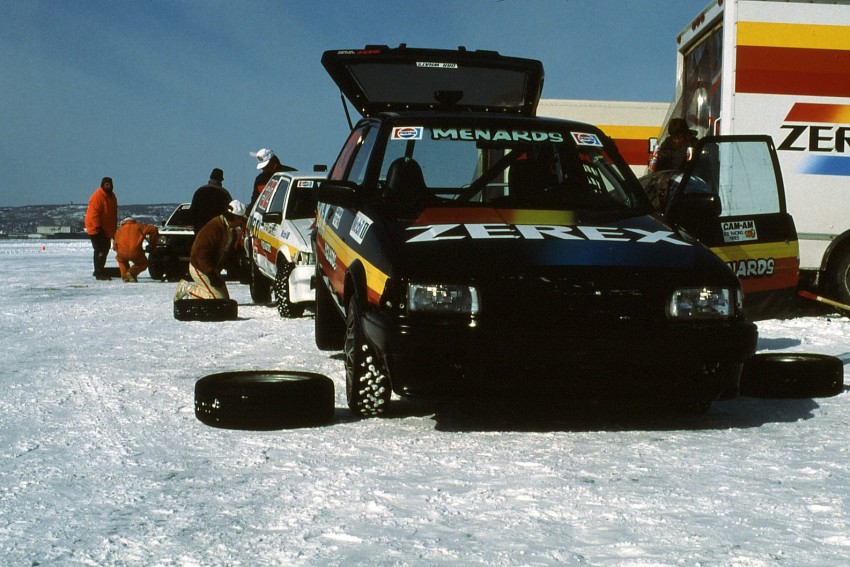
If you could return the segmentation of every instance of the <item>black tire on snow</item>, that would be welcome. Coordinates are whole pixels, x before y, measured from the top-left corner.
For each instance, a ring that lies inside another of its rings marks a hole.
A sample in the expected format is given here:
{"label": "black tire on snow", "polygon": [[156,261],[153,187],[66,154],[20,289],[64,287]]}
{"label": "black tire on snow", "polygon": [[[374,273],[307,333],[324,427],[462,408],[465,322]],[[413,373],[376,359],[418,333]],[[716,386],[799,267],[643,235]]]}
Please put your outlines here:
{"label": "black tire on snow", "polygon": [[838,302],[846,304],[850,304],[850,251],[845,251],[839,255],[836,263],[834,264],[835,268],[832,272],[831,288],[835,295]]}
{"label": "black tire on snow", "polygon": [[251,276],[249,287],[252,300],[256,303],[268,303],[271,299],[271,283],[259,270],[256,265],[252,262],[250,270]]}
{"label": "black tire on snow", "polygon": [[346,327],[344,347],[344,362],[346,374],[346,393],[347,403],[351,411],[359,417],[374,417],[384,412],[389,404],[392,392],[389,379],[378,359],[372,346],[368,344],[363,333],[361,317],[356,301],[352,299],[349,306]]}
{"label": "black tire on snow", "polygon": [[202,422],[212,427],[249,430],[268,430],[326,425],[334,419],[334,382],[326,376],[309,372],[289,371],[241,371],[214,374],[203,377],[195,383],[195,416]]}
{"label": "black tire on snow", "polygon": [[343,349],[345,337],[345,322],[339,314],[330,292],[322,280],[321,275],[317,272],[316,281],[316,299],[314,325],[315,342],[318,349],[325,351],[337,351]]}
{"label": "black tire on snow", "polygon": [[835,396],[843,391],[843,362],[834,356],[806,353],[757,353],[745,361],[741,378],[741,387],[740,392],[742,396],[765,398],[794,398],[798,399]]}
{"label": "black tire on snow", "polygon": [[149,263],[148,268],[148,273],[151,279],[161,281],[165,280],[165,276],[162,269],[158,263]]}
{"label": "black tire on snow", "polygon": [[182,321],[193,321],[216,322],[234,320],[238,318],[238,305],[236,301],[231,299],[180,299],[174,302],[173,310],[175,319]]}
{"label": "black tire on snow", "polygon": [[293,303],[289,301],[289,277],[295,267],[292,263],[282,262],[277,265],[276,276],[273,286],[273,290],[277,305],[279,315],[284,318],[297,318],[302,316],[305,308],[304,303]]}

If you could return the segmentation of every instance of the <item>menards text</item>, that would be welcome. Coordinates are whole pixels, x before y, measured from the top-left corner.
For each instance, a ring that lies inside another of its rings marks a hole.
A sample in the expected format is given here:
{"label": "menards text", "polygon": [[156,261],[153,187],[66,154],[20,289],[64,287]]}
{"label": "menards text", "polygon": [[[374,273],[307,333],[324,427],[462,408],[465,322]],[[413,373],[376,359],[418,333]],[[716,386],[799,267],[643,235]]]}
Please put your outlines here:
{"label": "menards text", "polygon": [[543,225],[516,225],[500,223],[473,224],[437,224],[408,227],[407,231],[419,231],[416,235],[407,240],[408,243],[466,239],[548,239],[653,243],[664,242],[680,246],[690,246],[687,242],[672,238],[673,233],[669,231],[650,231],[634,228],[621,229],[606,227]]}

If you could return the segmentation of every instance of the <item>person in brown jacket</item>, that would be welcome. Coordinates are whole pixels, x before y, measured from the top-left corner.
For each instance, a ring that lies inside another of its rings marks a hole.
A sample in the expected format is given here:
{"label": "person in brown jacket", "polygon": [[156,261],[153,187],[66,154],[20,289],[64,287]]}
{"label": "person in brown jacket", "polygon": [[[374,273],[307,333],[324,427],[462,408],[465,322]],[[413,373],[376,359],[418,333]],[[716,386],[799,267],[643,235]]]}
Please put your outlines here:
{"label": "person in brown jacket", "polygon": [[113,180],[109,177],[104,177],[99,188],[90,196],[85,218],[86,231],[91,240],[94,251],[94,277],[99,280],[107,280],[111,279],[104,268],[110,249],[111,240],[114,236],[117,228],[117,200],[113,191]]}
{"label": "person in brown jacket", "polygon": [[158,240],[158,228],[152,225],[137,222],[132,217],[128,217],[123,220],[121,225],[115,233],[113,245],[122,280],[129,283],[135,283],[140,273],[147,269],[148,263],[143,246],[143,242],[147,237],[151,250],[155,250]]}
{"label": "person in brown jacket", "polygon": [[247,213],[244,204],[237,200],[232,200],[228,206],[228,211],[212,219],[197,233],[191,250],[189,272],[195,283],[180,279],[174,298],[175,301],[188,298],[203,299],[229,299],[229,293],[224,280],[220,274],[223,267],[227,253],[231,248],[240,227],[244,224]]}

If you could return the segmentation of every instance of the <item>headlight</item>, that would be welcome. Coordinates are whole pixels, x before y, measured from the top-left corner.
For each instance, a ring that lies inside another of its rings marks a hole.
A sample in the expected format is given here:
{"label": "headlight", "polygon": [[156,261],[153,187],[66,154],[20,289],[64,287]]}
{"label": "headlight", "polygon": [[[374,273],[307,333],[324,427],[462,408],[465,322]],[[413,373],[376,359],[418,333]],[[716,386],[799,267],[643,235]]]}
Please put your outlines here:
{"label": "headlight", "polygon": [[478,294],[476,289],[470,286],[438,284],[434,285],[416,284],[408,284],[407,307],[409,312],[442,313],[476,315],[479,310]]}
{"label": "headlight", "polygon": [[685,288],[674,291],[668,305],[668,316],[673,319],[724,319],[731,318],[741,311],[742,298],[738,290],[723,288]]}

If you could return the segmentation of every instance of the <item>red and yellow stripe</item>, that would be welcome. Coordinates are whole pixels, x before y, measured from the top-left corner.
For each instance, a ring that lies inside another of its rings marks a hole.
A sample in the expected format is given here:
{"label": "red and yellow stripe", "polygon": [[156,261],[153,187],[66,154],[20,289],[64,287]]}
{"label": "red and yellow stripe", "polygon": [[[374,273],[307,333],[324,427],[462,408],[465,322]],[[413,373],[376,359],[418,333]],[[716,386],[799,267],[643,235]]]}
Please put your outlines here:
{"label": "red and yellow stripe", "polygon": [[778,94],[820,96],[847,96],[850,88],[850,26],[751,22],[738,22],[738,45],[736,55],[736,91],[744,93]]}
{"label": "red and yellow stripe", "polygon": [[843,124],[850,124],[850,105],[831,104],[799,103],[794,104],[785,119],[786,122],[793,122]]}
{"label": "red and yellow stripe", "polygon": [[661,138],[661,125],[630,126],[616,125],[598,125],[599,128],[614,140],[621,155],[630,166],[646,166],[650,157],[649,148],[649,138]]}
{"label": "red and yellow stripe", "polygon": [[739,276],[744,293],[751,293],[765,291],[772,291],[789,288],[797,288],[799,273],[798,241],[792,241],[787,243],[781,242],[754,244],[744,244],[737,246],[725,246],[710,248],[722,260],[726,263],[751,260],[757,258],[770,259],[774,260],[773,274],[768,276]]}

